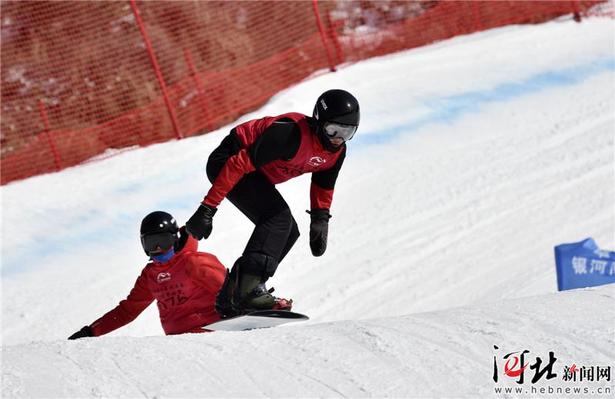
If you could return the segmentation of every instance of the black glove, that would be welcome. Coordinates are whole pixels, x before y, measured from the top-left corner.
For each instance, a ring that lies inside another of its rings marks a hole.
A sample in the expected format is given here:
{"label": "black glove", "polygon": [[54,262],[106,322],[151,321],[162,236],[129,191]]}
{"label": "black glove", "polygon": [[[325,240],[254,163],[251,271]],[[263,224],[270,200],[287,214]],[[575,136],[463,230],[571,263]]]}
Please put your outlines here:
{"label": "black glove", "polygon": [[82,329],[76,332],[69,337],[68,340],[73,340],[86,337],[92,337],[94,336],[92,330],[90,326],[84,326]]}
{"label": "black glove", "polygon": [[210,236],[212,229],[212,219],[218,209],[202,204],[201,204],[194,214],[186,223],[186,231],[191,235],[198,240],[202,239],[206,239]]}
{"label": "black glove", "polygon": [[307,212],[311,215],[310,234],[310,247],[313,255],[317,257],[323,255],[326,249],[328,232],[328,223],[331,216],[328,209],[316,209]]}

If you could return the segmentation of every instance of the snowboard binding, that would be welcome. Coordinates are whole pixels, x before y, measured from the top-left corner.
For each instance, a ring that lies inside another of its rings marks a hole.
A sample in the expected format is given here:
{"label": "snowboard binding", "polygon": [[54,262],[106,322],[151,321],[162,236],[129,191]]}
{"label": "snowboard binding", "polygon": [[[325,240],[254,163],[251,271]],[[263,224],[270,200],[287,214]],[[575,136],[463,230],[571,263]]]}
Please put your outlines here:
{"label": "snowboard binding", "polygon": [[291,311],[293,301],[283,298],[279,298],[272,295],[274,288],[267,289],[265,283],[261,277],[249,274],[239,275],[235,266],[231,272],[227,271],[224,283],[216,298],[215,308],[222,318],[227,318],[245,314],[256,311],[263,310],[280,310]]}

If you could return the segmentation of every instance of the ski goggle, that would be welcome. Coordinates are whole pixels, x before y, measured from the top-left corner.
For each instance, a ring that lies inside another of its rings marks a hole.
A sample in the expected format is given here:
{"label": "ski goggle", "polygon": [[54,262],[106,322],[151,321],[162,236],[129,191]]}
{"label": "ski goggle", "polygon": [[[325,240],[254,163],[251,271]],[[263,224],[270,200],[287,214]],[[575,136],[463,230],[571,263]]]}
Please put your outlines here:
{"label": "ski goggle", "polygon": [[324,129],[325,133],[330,139],[337,138],[341,138],[345,141],[351,140],[357,130],[357,126],[353,125],[349,125],[333,122],[326,122],[324,125]]}
{"label": "ski goggle", "polygon": [[149,255],[152,253],[161,252],[165,252],[169,250],[175,243],[176,239],[176,235],[166,232],[162,233],[149,234],[141,235],[141,241],[144,251]]}

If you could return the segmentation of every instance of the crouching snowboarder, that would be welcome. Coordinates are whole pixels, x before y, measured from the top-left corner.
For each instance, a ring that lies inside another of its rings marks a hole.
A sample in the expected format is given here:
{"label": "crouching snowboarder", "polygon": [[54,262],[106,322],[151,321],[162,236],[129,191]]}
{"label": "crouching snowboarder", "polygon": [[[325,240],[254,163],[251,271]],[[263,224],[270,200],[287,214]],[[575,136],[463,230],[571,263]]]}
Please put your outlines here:
{"label": "crouching snowboarder", "polygon": [[220,316],[215,309],[215,299],[225,279],[226,269],[213,254],[197,252],[198,242],[188,234],[183,227],[179,228],[173,216],[165,212],[157,211],[149,214],[142,221],[140,231],[141,242],[144,250],[151,260],[144,268],[126,299],[121,301],[116,307],[90,325],[83,328],[69,337],[71,339],[104,335],[131,322],[156,299],[162,327],[167,335],[194,332],[203,332],[202,327],[220,320]]}
{"label": "crouching snowboarder", "polygon": [[360,114],[358,100],[347,91],[335,89],[324,92],[317,100],[312,117],[299,113],[290,113],[249,121],[234,127],[210,155],[207,164],[207,174],[212,186],[194,214],[186,224],[186,231],[197,239],[208,238],[212,230],[212,220],[222,199],[227,198],[256,226],[243,252],[227,276],[216,302],[216,310],[225,317],[262,309],[291,310],[289,301],[272,296],[264,283],[272,276],[299,236],[298,226],[286,202],[274,185],[306,173],[312,173],[310,196],[311,208],[310,245],[313,256],[320,256],[325,252],[334,186],[346,154],[346,142],[352,138],[359,126]]}

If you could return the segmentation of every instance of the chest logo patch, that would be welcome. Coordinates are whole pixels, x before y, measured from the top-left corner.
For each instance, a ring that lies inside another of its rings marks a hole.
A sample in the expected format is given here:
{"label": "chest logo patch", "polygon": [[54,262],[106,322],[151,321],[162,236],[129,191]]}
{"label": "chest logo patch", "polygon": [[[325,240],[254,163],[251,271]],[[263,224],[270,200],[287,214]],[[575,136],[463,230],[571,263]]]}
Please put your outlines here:
{"label": "chest logo patch", "polygon": [[314,156],[310,158],[308,162],[308,165],[315,167],[317,167],[325,163],[327,161],[321,157],[317,156]]}
{"label": "chest logo patch", "polygon": [[160,283],[171,280],[171,274],[167,272],[162,272],[158,274],[157,279],[157,283]]}

